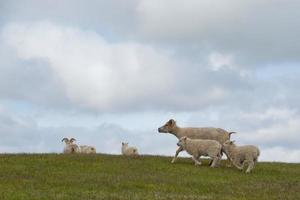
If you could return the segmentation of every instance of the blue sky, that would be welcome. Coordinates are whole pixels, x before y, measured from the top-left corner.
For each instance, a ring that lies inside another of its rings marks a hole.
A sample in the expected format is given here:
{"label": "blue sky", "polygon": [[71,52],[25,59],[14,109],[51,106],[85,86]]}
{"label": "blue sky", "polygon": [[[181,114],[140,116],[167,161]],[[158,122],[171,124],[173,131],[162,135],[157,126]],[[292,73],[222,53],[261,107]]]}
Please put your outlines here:
{"label": "blue sky", "polygon": [[222,2],[215,0],[205,1],[189,0],[185,1],[173,0],[160,1],[156,0],[104,1],[0,1],[0,132],[2,139],[0,143],[0,152],[61,152],[63,148],[62,137],[75,137],[80,144],[88,144],[96,146],[98,152],[119,154],[122,141],[138,146],[143,154],[174,155],[176,147],[176,138],[170,135],[157,133],[157,128],[171,118],[175,119],[179,126],[218,127],[239,133],[232,137],[238,144],[257,144],[262,150],[261,160],[270,161],[300,162],[300,150],[298,139],[300,135],[300,96],[298,88],[300,84],[299,74],[300,28],[297,24],[300,17],[298,1],[247,1],[227,0]]}

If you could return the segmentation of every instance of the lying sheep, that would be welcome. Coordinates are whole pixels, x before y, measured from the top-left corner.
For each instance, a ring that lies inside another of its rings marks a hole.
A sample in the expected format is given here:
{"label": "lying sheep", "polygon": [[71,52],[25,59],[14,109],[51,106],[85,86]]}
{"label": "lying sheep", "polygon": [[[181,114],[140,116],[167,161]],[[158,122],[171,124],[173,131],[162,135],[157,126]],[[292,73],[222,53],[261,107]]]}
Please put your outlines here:
{"label": "lying sheep", "polygon": [[238,146],[234,144],[234,141],[229,141],[228,139],[223,145],[223,151],[228,155],[234,166],[243,171],[244,165],[247,161],[248,165],[248,167],[246,171],[246,173],[250,173],[254,166],[257,161],[260,154],[258,147],[251,145]]}
{"label": "lying sheep", "polygon": [[211,165],[211,167],[215,167],[219,162],[222,156],[222,145],[218,142],[214,140],[191,139],[185,136],[181,138],[177,144],[180,147],[189,153],[189,154],[193,156],[192,158],[194,161],[196,166],[197,165],[201,165],[200,157],[203,156],[209,156],[213,161]]}
{"label": "lying sheep", "polygon": [[138,152],[137,148],[135,147],[130,147],[129,148],[128,143],[126,143],[122,142],[122,146],[121,150],[123,155],[128,156],[135,156],[139,155]]}
{"label": "lying sheep", "polygon": [[[222,144],[226,141],[231,139],[230,138],[231,134],[236,132],[228,132],[220,128],[207,127],[199,128],[189,128],[191,127],[184,128],[178,127],[173,119],[170,119],[166,124],[159,128],[158,127],[158,132],[163,133],[168,133],[172,134],[178,138],[179,139],[185,136],[186,136],[191,139],[204,139],[215,140]],[[172,163],[174,163],[177,158],[178,154],[184,149],[180,146],[177,150],[175,155],[173,159],[172,158]],[[226,154],[227,158],[229,157]]]}
{"label": "lying sheep", "polygon": [[64,138],[63,137],[62,142],[65,142],[65,146],[63,152],[65,154],[79,153],[80,151],[79,147],[77,147],[79,146],[75,144],[72,142],[77,141],[73,138],[72,138],[69,140],[68,138]]}
{"label": "lying sheep", "polygon": [[95,147],[84,145],[79,146],[80,148],[80,153],[87,154],[96,154],[96,151]]}

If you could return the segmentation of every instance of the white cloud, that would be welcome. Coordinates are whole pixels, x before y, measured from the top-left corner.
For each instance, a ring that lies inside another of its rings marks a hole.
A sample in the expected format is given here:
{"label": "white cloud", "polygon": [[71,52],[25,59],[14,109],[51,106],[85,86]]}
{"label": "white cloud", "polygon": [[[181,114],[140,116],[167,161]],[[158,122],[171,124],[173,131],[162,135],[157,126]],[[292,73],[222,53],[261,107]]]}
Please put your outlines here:
{"label": "white cloud", "polygon": [[21,59],[45,59],[54,72],[61,80],[69,98],[78,104],[95,109],[102,110],[109,110],[131,105],[135,105],[142,100],[145,102],[153,100],[152,96],[159,96],[166,93],[171,88],[174,83],[172,78],[173,74],[172,69],[177,64],[172,61],[167,52],[162,51],[146,46],[135,43],[126,42],[122,43],[110,43],[94,32],[83,31],[73,28],[65,28],[51,23],[44,22],[29,24],[10,24],[4,27],[3,38],[8,44],[16,49]]}
{"label": "white cloud", "polygon": [[239,67],[257,67],[267,63],[290,62],[290,61],[299,62],[300,58],[296,52],[300,51],[299,38],[300,28],[296,24],[300,15],[297,9],[299,6],[299,1],[288,0],[279,2],[254,0],[250,1],[228,0],[221,1],[215,0],[188,0],[183,2],[179,0],[166,0],[162,2],[158,0],[149,1],[147,0],[142,0],[137,7],[137,14],[139,21],[139,27],[140,32],[146,39],[151,40],[158,41],[158,43],[168,43],[172,45],[180,43],[180,46],[185,46],[184,51],[191,51],[191,47],[200,52],[207,51],[209,55],[211,52],[218,51],[236,55],[236,61]]}
{"label": "white cloud", "polygon": [[220,53],[216,52],[210,54],[208,60],[209,58],[209,64],[212,68],[212,70],[217,71],[222,68],[227,68],[232,69],[234,64],[233,61],[233,56],[231,55],[224,55]]}

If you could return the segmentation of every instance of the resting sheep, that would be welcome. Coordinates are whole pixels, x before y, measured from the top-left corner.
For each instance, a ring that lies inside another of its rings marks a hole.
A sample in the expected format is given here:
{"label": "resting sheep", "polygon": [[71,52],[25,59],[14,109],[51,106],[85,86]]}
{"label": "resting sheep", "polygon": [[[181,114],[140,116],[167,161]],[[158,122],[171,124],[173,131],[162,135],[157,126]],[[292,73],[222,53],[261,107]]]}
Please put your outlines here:
{"label": "resting sheep", "polygon": [[80,150],[78,146],[79,145],[77,145],[72,142],[77,141],[73,138],[72,138],[69,140],[68,138],[64,138],[63,137],[62,142],[65,142],[65,146],[63,152],[65,154],[67,154],[78,153]]}
{"label": "resting sheep", "polygon": [[[170,119],[166,124],[159,128],[158,127],[158,132],[163,133],[168,133],[172,134],[178,138],[179,139],[185,136],[186,136],[191,139],[204,139],[215,140],[222,144],[226,141],[231,139],[230,138],[231,134],[236,132],[228,132],[220,128],[207,127],[199,128],[192,128],[188,127],[184,128],[178,127],[173,119]],[[184,149],[180,146],[177,150],[175,155],[172,161],[173,164],[177,158],[178,154]],[[229,157],[226,154],[227,158]]]}
{"label": "resting sheep", "polygon": [[229,141],[228,139],[223,145],[223,151],[228,155],[234,166],[238,168],[239,170],[243,170],[244,166],[244,165],[247,161],[248,164],[248,167],[246,171],[246,173],[250,173],[254,166],[257,161],[260,154],[259,148],[253,145],[248,145],[238,146],[234,144],[234,141]]}
{"label": "resting sheep", "polygon": [[128,146],[128,143],[126,143],[122,142],[122,146],[121,150],[123,155],[128,156],[136,156],[138,155],[138,151],[136,147],[132,147]]}
{"label": "resting sheep", "polygon": [[80,153],[87,154],[96,154],[96,150],[95,147],[84,145],[78,147],[80,147]]}
{"label": "resting sheep", "polygon": [[195,161],[195,165],[201,165],[200,157],[203,156],[208,156],[213,159],[213,161],[211,165],[211,167],[215,167],[219,162],[222,156],[221,149],[222,151],[222,145],[218,142],[214,140],[191,139],[185,136],[181,138],[177,144],[180,147],[185,150],[191,155],[194,156],[191,158]]}

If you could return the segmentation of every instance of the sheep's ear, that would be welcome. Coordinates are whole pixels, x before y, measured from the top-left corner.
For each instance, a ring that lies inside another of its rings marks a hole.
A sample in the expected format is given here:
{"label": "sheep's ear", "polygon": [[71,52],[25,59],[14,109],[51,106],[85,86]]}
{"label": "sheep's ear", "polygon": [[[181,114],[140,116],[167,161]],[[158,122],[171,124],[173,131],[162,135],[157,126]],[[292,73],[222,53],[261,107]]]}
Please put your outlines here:
{"label": "sheep's ear", "polygon": [[184,135],[183,140],[186,141],[187,139],[186,135],[185,137]]}
{"label": "sheep's ear", "polygon": [[230,141],[230,144],[234,144],[235,141]]}
{"label": "sheep's ear", "polygon": [[170,119],[168,122],[168,124],[172,126],[176,124],[174,123],[176,123],[174,119]]}

